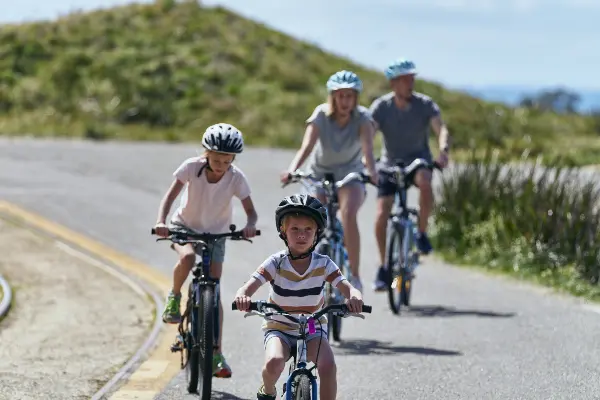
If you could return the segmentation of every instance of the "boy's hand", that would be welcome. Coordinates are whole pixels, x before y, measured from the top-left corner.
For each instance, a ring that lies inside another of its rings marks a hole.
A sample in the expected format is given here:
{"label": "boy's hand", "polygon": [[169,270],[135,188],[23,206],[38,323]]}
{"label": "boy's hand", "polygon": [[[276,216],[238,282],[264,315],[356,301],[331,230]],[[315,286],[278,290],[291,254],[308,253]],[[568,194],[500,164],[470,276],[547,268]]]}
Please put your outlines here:
{"label": "boy's hand", "polygon": [[234,299],[234,301],[239,311],[249,311],[251,301],[250,297],[242,293],[237,293]]}
{"label": "boy's hand", "polygon": [[350,294],[350,298],[345,300],[345,302],[349,309],[351,313],[361,313],[363,304],[362,295],[356,288],[352,288]]}
{"label": "boy's hand", "polygon": [[251,224],[247,224],[242,230],[245,238],[250,238],[255,236],[256,234],[256,229],[255,225]]}

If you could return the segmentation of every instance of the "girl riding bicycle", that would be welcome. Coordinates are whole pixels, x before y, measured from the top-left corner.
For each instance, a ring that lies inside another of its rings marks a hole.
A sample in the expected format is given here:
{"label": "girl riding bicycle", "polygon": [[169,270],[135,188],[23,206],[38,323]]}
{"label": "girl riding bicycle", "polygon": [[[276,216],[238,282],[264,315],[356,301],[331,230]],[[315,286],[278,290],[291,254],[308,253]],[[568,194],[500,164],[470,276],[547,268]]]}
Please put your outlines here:
{"label": "girl riding bicycle", "polygon": [[[255,237],[257,216],[250,194],[250,188],[244,173],[232,163],[236,155],[243,152],[243,138],[241,132],[232,125],[221,123],[207,127],[202,139],[202,145],[206,150],[203,155],[185,160],[173,174],[175,178],[161,201],[155,230],[157,235],[164,237],[168,236],[168,228],[185,228],[204,233],[227,233],[232,219],[232,200],[234,196],[240,199],[247,216],[247,224],[243,230],[246,237]],[[166,303],[162,318],[165,323],[177,324],[181,322],[180,304],[181,298],[181,289],[195,263],[196,249],[190,244],[182,245],[173,244],[172,248],[177,251],[179,258],[173,273],[173,287],[166,299]],[[223,319],[223,309],[219,298],[220,328],[213,359],[213,372],[216,377],[231,377],[232,372],[223,355],[221,347]],[[210,268],[210,277],[220,280],[225,253],[225,238],[208,247],[212,256]],[[185,191],[179,207],[174,213],[168,227],[165,222],[174,201],[185,186]]]}
{"label": "girl riding bicycle", "polygon": [[[314,313],[323,307],[324,301],[322,288],[326,280],[338,288],[345,298],[351,312],[361,312],[363,303],[361,293],[348,282],[337,266],[329,257],[313,252],[326,224],[327,216],[325,207],[315,198],[309,195],[303,194],[286,197],[280,203],[275,213],[275,222],[280,237],[286,244],[287,250],[276,253],[267,258],[252,276],[248,282],[237,291],[234,301],[239,311],[247,311],[253,294],[265,283],[270,282],[269,302],[277,304],[287,311]],[[258,400],[276,400],[276,383],[284,369],[299,329],[298,325],[281,316],[271,316],[263,323],[264,341],[266,360],[262,371],[263,383],[257,394]],[[307,359],[316,363],[321,382],[319,399],[334,400],[337,392],[336,369],[333,353],[327,339],[325,317],[315,333],[307,335]]]}
{"label": "girl riding bicycle", "polygon": [[[303,142],[287,171],[281,174],[281,183],[287,183],[289,173],[295,171],[303,164],[314,148],[315,150],[309,162],[307,171],[319,179],[326,173],[333,173],[336,180],[340,180],[353,172],[361,172],[364,167],[361,159],[364,153],[365,163],[372,182],[376,184],[377,177],[373,153],[373,122],[368,109],[359,105],[359,96],[363,87],[361,80],[355,73],[343,70],[332,75],[327,82],[328,98],[327,102],[316,107],[313,113],[308,119]],[[338,194],[340,209],[340,217],[344,233],[344,242],[348,252],[348,260],[352,274],[351,281],[354,286],[362,290],[359,272],[360,248],[360,238],[357,220],[357,214],[365,199],[366,191],[363,182],[354,181],[338,189]],[[325,200],[322,190],[316,190],[312,193],[324,204]]]}

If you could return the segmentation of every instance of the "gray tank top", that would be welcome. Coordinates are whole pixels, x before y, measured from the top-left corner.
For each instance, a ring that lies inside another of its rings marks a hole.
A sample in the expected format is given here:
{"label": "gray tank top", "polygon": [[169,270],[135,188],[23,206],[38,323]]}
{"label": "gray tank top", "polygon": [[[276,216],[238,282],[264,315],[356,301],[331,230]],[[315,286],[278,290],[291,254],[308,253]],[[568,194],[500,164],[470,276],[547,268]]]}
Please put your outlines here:
{"label": "gray tank top", "polygon": [[333,173],[336,180],[340,180],[352,172],[360,172],[364,168],[361,161],[362,151],[360,136],[360,127],[367,123],[373,123],[368,109],[362,106],[358,106],[352,118],[344,127],[340,127],[333,118],[327,117],[328,104],[324,103],[316,107],[313,113],[305,122],[315,124],[319,132],[319,138],[307,163],[307,172],[311,173],[320,178],[326,173]]}

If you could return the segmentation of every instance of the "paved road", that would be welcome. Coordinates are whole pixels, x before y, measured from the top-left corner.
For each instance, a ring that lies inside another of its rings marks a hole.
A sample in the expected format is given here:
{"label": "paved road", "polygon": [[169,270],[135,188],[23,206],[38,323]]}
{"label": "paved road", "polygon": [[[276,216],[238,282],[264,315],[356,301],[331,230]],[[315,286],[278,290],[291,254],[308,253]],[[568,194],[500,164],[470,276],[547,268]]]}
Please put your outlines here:
{"label": "paved road", "polygon": [[[385,296],[366,291],[366,303],[374,305],[374,313],[365,320],[346,319],[344,336],[350,343],[336,351],[339,375],[339,399],[429,399],[593,399],[599,394],[600,314],[581,307],[578,301],[549,294],[542,290],[446,265],[433,259],[421,266],[415,288],[412,311],[399,317],[390,314]],[[92,143],[57,141],[1,140],[0,145],[0,197],[18,203],[129,254],[167,273],[171,270],[175,257],[165,244],[156,244],[147,232],[155,219],[158,203],[171,178],[171,173],[185,157],[194,155],[195,149],[189,145]],[[274,231],[273,208],[284,194],[294,190],[290,186],[283,191],[277,183],[277,173],[291,158],[290,152],[254,148],[240,157],[239,164],[250,178],[260,218],[259,227],[264,233],[254,244],[229,242],[223,292],[225,299],[230,299],[249,274],[266,256],[279,248],[281,244]],[[241,313],[226,311],[226,329],[224,349],[234,369],[234,377],[229,380],[216,380],[216,388],[224,399],[252,399],[259,383],[263,346],[258,317],[244,320]],[[369,189],[369,198],[360,215],[364,249],[375,248],[372,232],[374,190]],[[181,376],[174,380],[160,399],[184,399]],[[374,259],[364,250],[362,258],[364,283],[369,283],[374,273]],[[242,207],[236,206],[235,219],[243,223]]]}

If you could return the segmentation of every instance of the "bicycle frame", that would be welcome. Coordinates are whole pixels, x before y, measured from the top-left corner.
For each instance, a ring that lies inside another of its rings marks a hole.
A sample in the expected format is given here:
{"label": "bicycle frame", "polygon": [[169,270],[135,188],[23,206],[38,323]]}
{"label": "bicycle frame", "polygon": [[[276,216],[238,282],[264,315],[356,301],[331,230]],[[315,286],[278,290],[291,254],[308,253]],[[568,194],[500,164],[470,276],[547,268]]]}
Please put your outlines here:
{"label": "bicycle frame", "polygon": [[[311,396],[312,400],[318,400],[318,385],[312,371],[316,368],[316,364],[308,369],[306,338],[306,328],[308,325],[309,334],[316,333],[315,321],[319,321],[320,317],[328,313],[333,313],[342,318],[350,316],[365,318],[362,314],[351,314],[345,304],[336,304],[325,307],[313,314],[307,316],[303,313],[296,317],[285,311],[277,305],[261,301],[250,303],[250,311],[245,314],[244,318],[255,315],[265,317],[276,315],[282,315],[294,322],[299,323],[299,335],[297,339],[296,354],[293,358],[295,362],[290,365],[290,372],[286,380],[285,386],[286,400],[293,400],[292,387],[295,378],[299,375],[306,375],[309,379],[311,383]],[[372,306],[363,305],[362,312],[371,313]],[[232,305],[232,310],[238,310],[235,301]],[[267,309],[276,310],[273,312],[266,312]]]}

